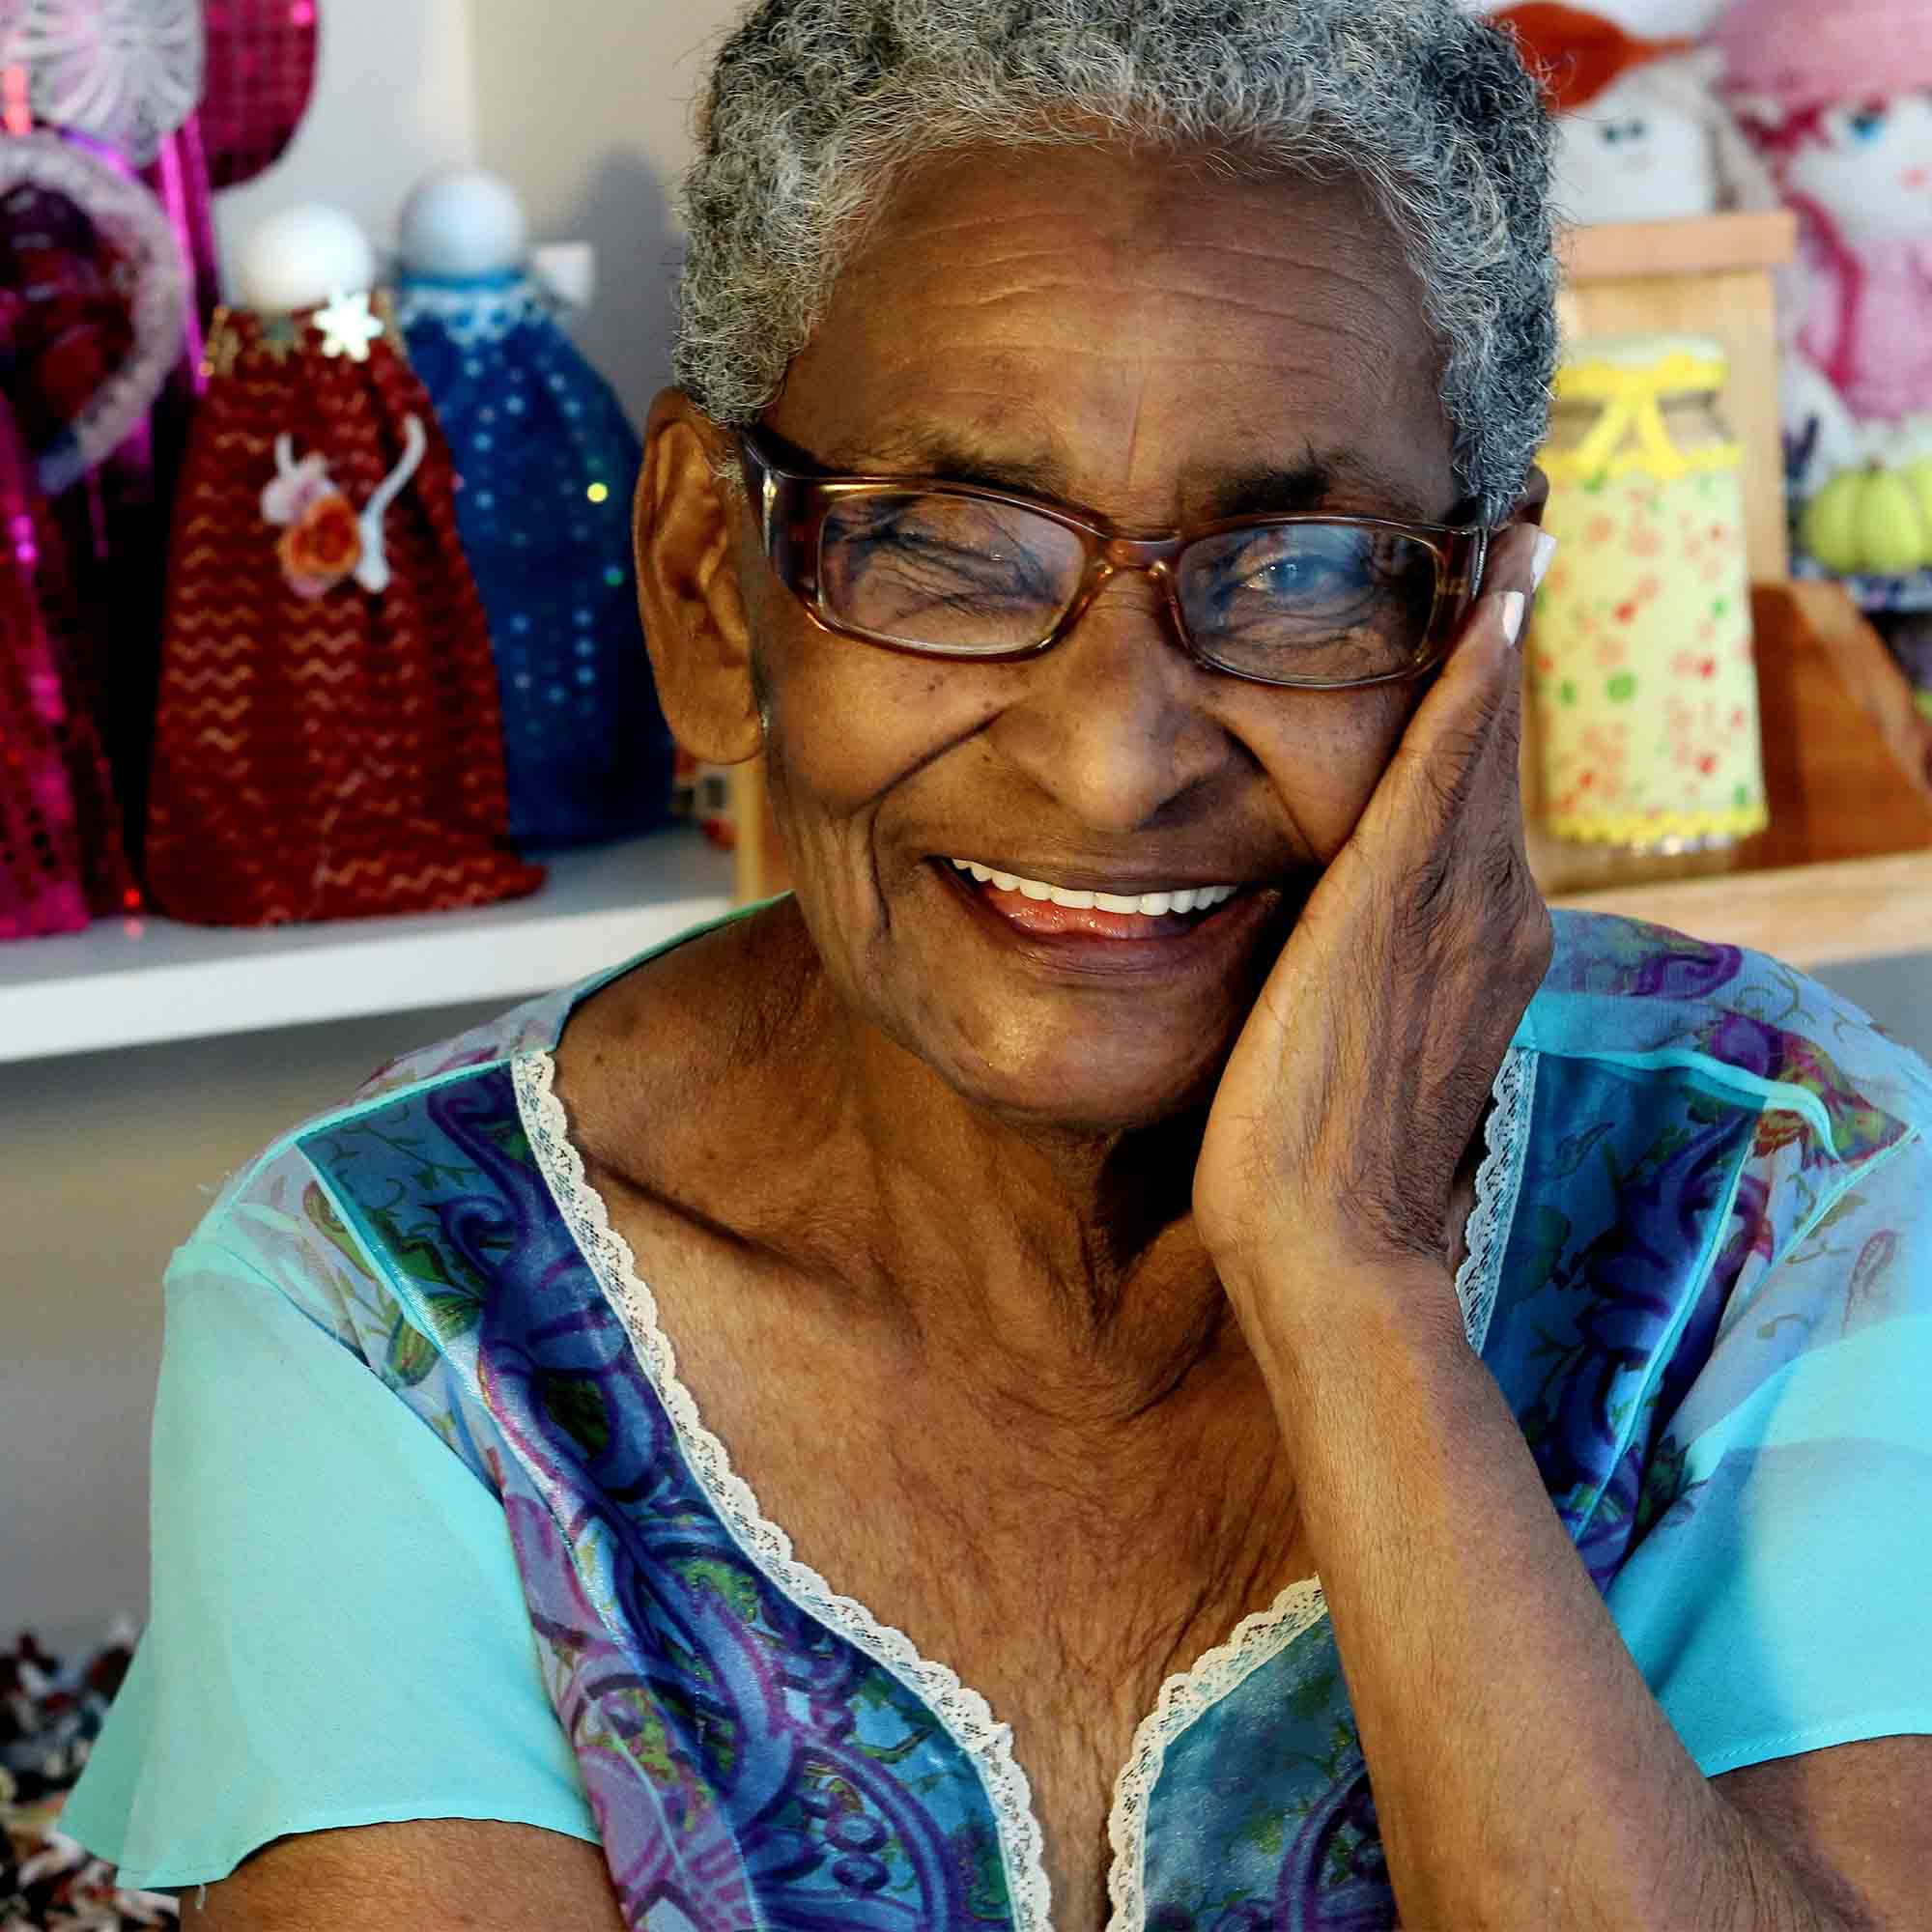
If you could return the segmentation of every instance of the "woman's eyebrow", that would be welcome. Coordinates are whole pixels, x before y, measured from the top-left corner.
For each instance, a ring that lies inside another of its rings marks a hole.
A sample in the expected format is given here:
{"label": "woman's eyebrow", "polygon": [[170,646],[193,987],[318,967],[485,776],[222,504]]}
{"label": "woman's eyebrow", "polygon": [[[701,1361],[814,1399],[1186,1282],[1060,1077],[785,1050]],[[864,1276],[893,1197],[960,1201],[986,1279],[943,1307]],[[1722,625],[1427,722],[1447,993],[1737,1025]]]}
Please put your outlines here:
{"label": "woman's eyebrow", "polygon": [[1068,495],[1066,466],[1045,450],[1006,449],[956,432],[919,427],[869,434],[861,443],[840,447],[824,457],[829,468],[860,474],[920,476],[1026,494],[1064,497]]}
{"label": "woman's eyebrow", "polygon": [[[1412,487],[1350,449],[1313,450],[1297,464],[1240,467],[1224,470],[1195,468],[1182,474],[1182,496],[1201,520],[1286,514],[1330,508],[1421,522],[1432,517]],[[1070,466],[1045,445],[1010,444],[938,426],[907,424],[889,428],[827,452],[822,460],[832,469],[852,473],[932,477],[982,487],[1071,500],[1076,497]]]}
{"label": "woman's eyebrow", "polygon": [[1393,475],[1352,450],[1337,449],[1310,453],[1303,461],[1289,467],[1264,466],[1202,478],[1199,495],[1213,519],[1288,514],[1333,508],[1409,521],[1427,521],[1431,515],[1410,484]]}

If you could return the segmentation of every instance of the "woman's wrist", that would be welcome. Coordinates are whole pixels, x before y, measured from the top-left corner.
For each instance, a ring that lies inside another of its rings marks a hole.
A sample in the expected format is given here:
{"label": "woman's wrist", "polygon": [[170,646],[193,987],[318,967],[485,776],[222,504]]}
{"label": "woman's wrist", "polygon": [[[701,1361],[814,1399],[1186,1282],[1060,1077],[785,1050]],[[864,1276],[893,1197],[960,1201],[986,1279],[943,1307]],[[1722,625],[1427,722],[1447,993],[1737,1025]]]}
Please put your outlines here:
{"label": "woman's wrist", "polygon": [[1444,1259],[1392,1254],[1374,1259],[1329,1242],[1284,1240],[1264,1264],[1237,1263],[1222,1269],[1221,1280],[1278,1404],[1297,1417],[1329,1410],[1340,1388],[1360,1387],[1378,1370],[1392,1371],[1398,1381],[1423,1387],[1442,1369],[1463,1370],[1474,1365],[1450,1268]]}

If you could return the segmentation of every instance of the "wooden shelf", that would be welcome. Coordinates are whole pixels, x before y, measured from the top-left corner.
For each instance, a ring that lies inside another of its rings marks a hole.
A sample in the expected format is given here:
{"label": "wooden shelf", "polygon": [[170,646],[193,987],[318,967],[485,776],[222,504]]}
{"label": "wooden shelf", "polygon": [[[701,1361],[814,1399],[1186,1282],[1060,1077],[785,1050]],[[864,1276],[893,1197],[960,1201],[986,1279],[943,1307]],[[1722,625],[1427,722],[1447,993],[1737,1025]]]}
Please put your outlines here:
{"label": "wooden shelf", "polygon": [[612,845],[554,856],[545,887],[526,900],[439,914],[251,929],[199,927],[158,918],[99,922],[84,933],[0,946],[0,1063],[481,1000],[513,1000],[568,983],[726,911],[732,898],[732,861],[692,830],[678,828]]}
{"label": "wooden shelf", "polygon": [[1932,952],[1932,851],[1624,887],[1559,897],[1552,904],[1647,921],[1691,934],[1770,953],[1804,970],[1861,960]]}
{"label": "wooden shelf", "polygon": [[1794,259],[1798,235],[1797,217],[1790,209],[1780,208],[1769,211],[1724,213],[1660,221],[1587,225],[1564,230],[1558,248],[1566,278],[1573,285],[1634,277],[1703,275],[1779,268]]}

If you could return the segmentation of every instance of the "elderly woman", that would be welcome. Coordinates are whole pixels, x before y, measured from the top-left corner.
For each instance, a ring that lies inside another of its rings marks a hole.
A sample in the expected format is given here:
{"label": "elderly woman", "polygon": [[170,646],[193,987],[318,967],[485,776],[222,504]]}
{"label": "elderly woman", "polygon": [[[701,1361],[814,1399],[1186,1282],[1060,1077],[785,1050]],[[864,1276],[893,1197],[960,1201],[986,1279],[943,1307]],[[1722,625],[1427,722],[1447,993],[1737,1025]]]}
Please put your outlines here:
{"label": "elderly woman", "polygon": [[1932,1909],[1932,1075],[1857,1013],[1776,963],[1621,922],[1547,915],[1525,869],[1514,779],[1519,639],[1542,566],[1533,472],[1554,335],[1545,121],[1509,43],[1446,0],[763,0],[719,52],[694,177],[678,376],[652,412],[637,535],[659,691],[682,740],[708,759],[764,758],[794,892],[399,1065],[240,1176],[174,1264],[156,1435],[155,1618],[71,1828],[209,1928],[639,1926],[651,1932],[1587,1928],[1787,1932],[1926,1924]]}

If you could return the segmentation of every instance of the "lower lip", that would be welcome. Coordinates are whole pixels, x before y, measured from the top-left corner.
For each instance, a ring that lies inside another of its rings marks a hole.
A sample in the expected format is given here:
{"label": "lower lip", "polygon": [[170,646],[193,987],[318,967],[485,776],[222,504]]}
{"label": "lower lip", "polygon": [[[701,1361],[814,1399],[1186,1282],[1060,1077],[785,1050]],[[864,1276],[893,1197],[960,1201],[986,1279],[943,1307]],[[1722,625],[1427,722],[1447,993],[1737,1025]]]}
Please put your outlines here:
{"label": "lower lip", "polygon": [[1204,917],[1181,915],[1148,917],[1098,912],[1089,915],[1087,927],[1067,930],[1040,929],[1050,918],[1051,904],[978,885],[944,860],[936,863],[950,892],[976,919],[980,927],[1040,959],[1082,972],[1172,972],[1225,957],[1227,951],[1244,940],[1279,895],[1269,890],[1244,889]]}

